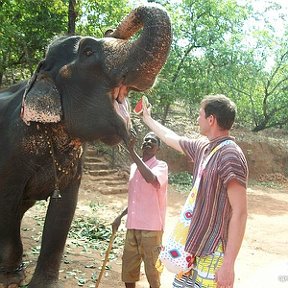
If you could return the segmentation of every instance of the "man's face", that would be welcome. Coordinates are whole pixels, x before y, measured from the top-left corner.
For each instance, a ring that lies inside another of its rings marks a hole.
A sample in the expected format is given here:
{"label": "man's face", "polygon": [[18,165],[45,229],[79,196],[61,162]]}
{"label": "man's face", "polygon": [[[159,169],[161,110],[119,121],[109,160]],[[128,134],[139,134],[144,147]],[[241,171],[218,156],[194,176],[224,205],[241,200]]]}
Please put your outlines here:
{"label": "man's face", "polygon": [[209,118],[210,116],[206,118],[205,112],[203,107],[201,107],[199,111],[198,122],[200,130],[200,134],[206,136],[207,136],[209,131],[210,131]]}
{"label": "man's face", "polygon": [[142,146],[141,148],[143,152],[143,156],[145,155],[149,156],[148,155],[152,157],[152,156],[156,155],[156,154],[159,149],[158,140],[152,135],[148,134],[144,137],[143,141]]}

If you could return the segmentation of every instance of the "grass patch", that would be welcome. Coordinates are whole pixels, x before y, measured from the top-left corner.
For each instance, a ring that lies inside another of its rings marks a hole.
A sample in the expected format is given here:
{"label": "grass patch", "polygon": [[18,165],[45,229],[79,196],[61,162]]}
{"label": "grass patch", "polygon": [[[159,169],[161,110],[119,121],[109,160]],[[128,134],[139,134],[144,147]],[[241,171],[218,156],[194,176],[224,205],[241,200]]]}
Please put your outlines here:
{"label": "grass patch", "polygon": [[185,193],[183,194],[189,193],[192,187],[192,176],[190,173],[186,172],[181,172],[177,173],[169,173],[168,179],[168,183],[174,187],[175,189],[181,193]]}
{"label": "grass patch", "polygon": [[280,182],[270,181],[259,181],[252,179],[250,180],[249,181],[249,186],[259,186],[263,187],[276,189],[279,188],[283,188],[285,185],[284,184]]}

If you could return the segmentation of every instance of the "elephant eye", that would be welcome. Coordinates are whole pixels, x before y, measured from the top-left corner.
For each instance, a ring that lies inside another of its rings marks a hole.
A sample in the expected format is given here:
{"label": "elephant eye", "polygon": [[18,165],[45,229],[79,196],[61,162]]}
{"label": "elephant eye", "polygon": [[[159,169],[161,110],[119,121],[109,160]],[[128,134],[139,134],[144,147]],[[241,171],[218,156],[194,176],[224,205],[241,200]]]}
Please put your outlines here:
{"label": "elephant eye", "polygon": [[82,52],[88,57],[90,56],[94,53],[93,52],[92,48],[88,47]]}

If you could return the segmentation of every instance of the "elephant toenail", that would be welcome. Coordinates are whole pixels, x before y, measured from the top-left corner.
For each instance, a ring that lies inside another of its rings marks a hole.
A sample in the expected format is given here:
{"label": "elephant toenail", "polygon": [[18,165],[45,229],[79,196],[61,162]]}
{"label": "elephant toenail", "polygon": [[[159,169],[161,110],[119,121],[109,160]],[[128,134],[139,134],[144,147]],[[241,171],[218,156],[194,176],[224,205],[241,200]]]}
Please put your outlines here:
{"label": "elephant toenail", "polygon": [[8,284],[8,288],[18,288],[19,287],[18,284],[14,283],[9,285]]}

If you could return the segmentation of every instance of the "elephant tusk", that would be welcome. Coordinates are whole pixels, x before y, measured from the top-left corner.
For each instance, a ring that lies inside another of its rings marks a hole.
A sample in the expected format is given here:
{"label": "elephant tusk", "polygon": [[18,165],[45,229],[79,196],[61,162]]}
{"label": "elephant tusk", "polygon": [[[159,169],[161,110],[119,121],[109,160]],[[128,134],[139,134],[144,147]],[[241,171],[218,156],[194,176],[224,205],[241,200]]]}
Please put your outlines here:
{"label": "elephant tusk", "polygon": [[117,102],[119,101],[114,101],[114,108],[117,113],[122,119],[126,125],[126,126],[128,129],[131,125],[131,123],[129,109],[129,104],[127,99],[125,98],[122,103]]}
{"label": "elephant tusk", "polygon": [[123,103],[128,95],[129,89],[128,87],[124,85],[121,85],[113,89],[112,94],[113,98],[119,103]]}

